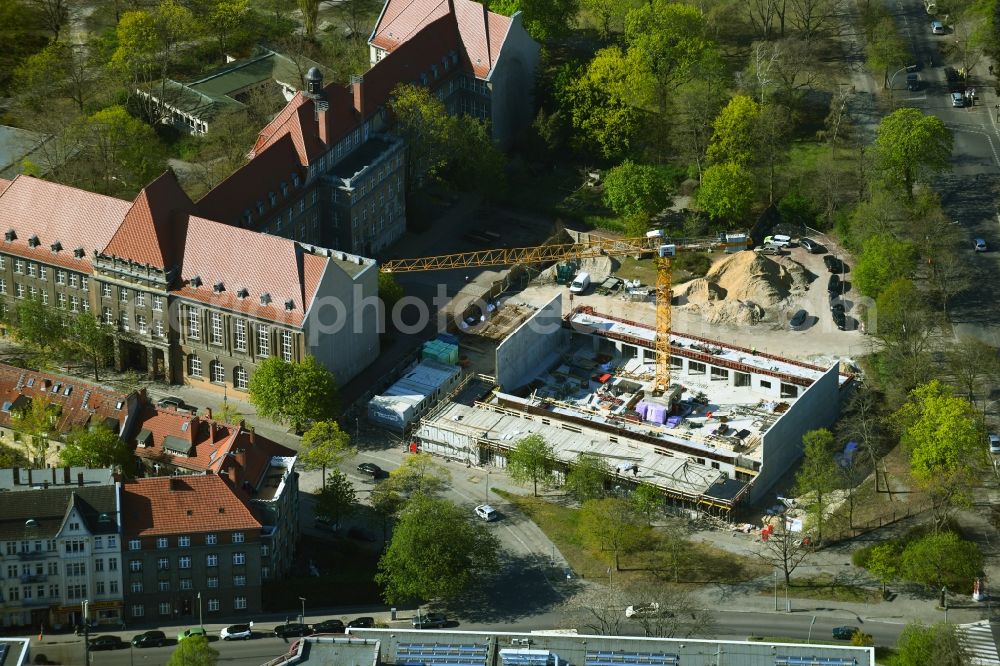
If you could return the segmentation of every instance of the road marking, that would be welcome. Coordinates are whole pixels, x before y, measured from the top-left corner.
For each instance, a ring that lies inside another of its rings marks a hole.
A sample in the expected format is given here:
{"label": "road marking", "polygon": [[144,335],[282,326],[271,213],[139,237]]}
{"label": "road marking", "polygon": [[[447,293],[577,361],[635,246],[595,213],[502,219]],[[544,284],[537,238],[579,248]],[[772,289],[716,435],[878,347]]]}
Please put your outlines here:
{"label": "road marking", "polygon": [[963,645],[970,654],[970,663],[979,666],[1000,666],[1000,656],[988,621],[984,620],[976,623],[958,625],[957,630],[959,642]]}
{"label": "road marking", "polygon": [[964,127],[954,123],[945,123],[947,127],[960,132],[979,134],[985,137],[989,145],[996,164],[1000,168],[1000,154],[992,138],[987,132],[982,129],[975,130]]}

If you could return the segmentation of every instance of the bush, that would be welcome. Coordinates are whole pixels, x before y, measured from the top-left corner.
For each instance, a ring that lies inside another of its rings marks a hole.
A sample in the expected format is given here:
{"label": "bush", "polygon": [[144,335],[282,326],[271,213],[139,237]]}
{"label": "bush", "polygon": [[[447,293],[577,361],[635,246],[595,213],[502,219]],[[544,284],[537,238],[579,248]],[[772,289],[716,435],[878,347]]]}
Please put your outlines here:
{"label": "bush", "polygon": [[710,254],[699,252],[690,252],[688,253],[681,253],[673,259],[673,269],[687,272],[696,277],[703,277],[711,267],[712,261]]}
{"label": "bush", "polygon": [[783,223],[801,226],[815,226],[817,214],[816,208],[814,202],[810,199],[798,192],[790,192],[781,199],[778,204],[778,210]]}
{"label": "bush", "polygon": [[875,543],[858,549],[852,552],[851,559],[853,565],[860,568],[867,568],[868,563],[873,547],[874,549]]}

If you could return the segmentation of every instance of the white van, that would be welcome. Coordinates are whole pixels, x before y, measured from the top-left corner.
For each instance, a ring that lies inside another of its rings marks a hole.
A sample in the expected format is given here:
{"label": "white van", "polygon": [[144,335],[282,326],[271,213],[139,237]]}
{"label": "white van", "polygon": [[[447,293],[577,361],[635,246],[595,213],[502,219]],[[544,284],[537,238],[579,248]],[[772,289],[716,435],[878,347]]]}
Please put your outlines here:
{"label": "white van", "polygon": [[579,272],[569,287],[569,291],[574,294],[581,294],[590,286],[590,275],[586,272]]}

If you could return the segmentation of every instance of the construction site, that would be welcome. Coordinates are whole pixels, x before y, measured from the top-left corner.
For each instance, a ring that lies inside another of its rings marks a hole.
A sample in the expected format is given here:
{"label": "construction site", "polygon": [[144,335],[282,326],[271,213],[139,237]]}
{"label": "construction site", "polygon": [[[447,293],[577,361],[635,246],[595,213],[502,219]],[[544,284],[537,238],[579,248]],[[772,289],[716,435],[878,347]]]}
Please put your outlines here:
{"label": "construction site", "polygon": [[[411,424],[407,433],[425,451],[473,463],[505,467],[507,453],[527,435],[540,434],[555,452],[557,484],[582,454],[602,458],[613,474],[610,482],[624,490],[641,483],[657,487],[671,503],[733,520],[741,507],[759,502],[800,457],[803,433],[832,424],[839,414],[841,397],[854,380],[848,365],[835,360],[819,365],[669,328],[669,366],[657,362],[664,345],[656,336],[660,322],[655,300],[643,296],[642,284],[626,283],[612,290],[611,258],[595,257],[579,261],[573,269],[597,276],[594,290],[573,294],[557,279],[558,265],[540,273],[526,288],[510,289],[502,273],[491,273],[453,301],[452,316],[465,371],[458,385]],[[695,304],[721,328],[716,312],[732,294],[726,325],[750,326],[784,300],[809,292],[809,271],[782,266],[749,250],[719,255],[710,273],[673,291],[675,305]]]}

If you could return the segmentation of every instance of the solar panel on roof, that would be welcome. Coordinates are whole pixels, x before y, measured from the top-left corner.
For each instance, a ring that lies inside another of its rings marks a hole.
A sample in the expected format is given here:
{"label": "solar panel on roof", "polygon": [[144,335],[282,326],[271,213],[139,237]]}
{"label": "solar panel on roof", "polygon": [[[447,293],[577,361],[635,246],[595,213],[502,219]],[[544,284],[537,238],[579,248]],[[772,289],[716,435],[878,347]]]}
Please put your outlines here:
{"label": "solar panel on roof", "polygon": [[395,663],[399,666],[485,666],[488,650],[486,646],[473,644],[412,643],[398,643]]}
{"label": "solar panel on roof", "polygon": [[610,651],[587,651],[585,658],[585,666],[674,666],[679,663],[679,656],[675,654]]}

